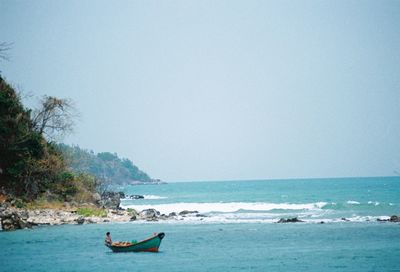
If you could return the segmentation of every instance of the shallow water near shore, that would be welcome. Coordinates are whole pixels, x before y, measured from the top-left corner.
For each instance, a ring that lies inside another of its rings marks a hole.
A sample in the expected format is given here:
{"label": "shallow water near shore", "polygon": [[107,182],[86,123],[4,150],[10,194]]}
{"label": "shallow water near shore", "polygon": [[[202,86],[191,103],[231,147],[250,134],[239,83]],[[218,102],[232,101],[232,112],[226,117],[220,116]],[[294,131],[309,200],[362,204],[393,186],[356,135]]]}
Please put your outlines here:
{"label": "shallow water near shore", "polygon": [[[177,183],[156,186],[152,185],[122,187],[125,193],[145,195],[144,199],[135,200],[125,199],[122,204],[136,209],[155,208],[163,213],[197,209],[204,217],[189,214],[185,217],[179,216],[175,219],[151,223],[143,221],[84,225],[71,225],[40,227],[12,232],[0,232],[0,271],[203,271],[400,271],[400,223],[386,222],[376,222],[377,218],[386,218],[395,214],[400,215],[400,177],[385,178],[316,179],[302,180],[211,182]],[[149,237],[155,232],[165,232],[166,236],[162,242],[159,253],[112,253],[103,243],[107,231],[111,232],[114,241],[140,240]],[[297,217],[306,222],[300,223],[275,224],[282,217]]]}
{"label": "shallow water near shore", "polygon": [[[244,224],[174,224],[156,223],[136,224],[132,223],[88,225],[68,225],[53,227],[44,227],[13,232],[0,232],[0,253],[1,271],[180,271],[350,271],[400,271],[398,259],[400,252],[400,223],[381,223],[374,222],[364,223],[342,222],[344,223],[312,224]],[[103,245],[105,231],[111,231],[114,240],[126,240],[146,238],[154,232],[165,232],[166,236],[162,242],[159,253],[113,253]]]}

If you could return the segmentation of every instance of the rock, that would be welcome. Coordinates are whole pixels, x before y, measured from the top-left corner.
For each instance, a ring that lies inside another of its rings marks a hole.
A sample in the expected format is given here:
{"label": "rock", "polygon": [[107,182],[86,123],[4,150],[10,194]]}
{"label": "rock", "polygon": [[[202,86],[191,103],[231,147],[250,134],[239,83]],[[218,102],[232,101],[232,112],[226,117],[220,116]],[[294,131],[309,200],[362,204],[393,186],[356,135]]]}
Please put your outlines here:
{"label": "rock", "polygon": [[345,218],[341,218],[342,221],[350,222],[348,221],[351,221]]}
{"label": "rock", "polygon": [[191,211],[186,210],[182,211],[178,214],[182,216],[185,215],[189,214],[198,213],[198,211]]}
{"label": "rock", "polygon": [[89,224],[92,224],[97,223],[96,220],[93,219],[93,218],[89,218],[85,221],[83,221]]}
{"label": "rock", "polygon": [[27,220],[29,216],[27,212],[23,210],[19,212],[15,210],[6,210],[8,211],[4,211],[1,217],[1,225],[3,230],[7,231],[19,229],[28,228],[32,227],[32,226]]}
{"label": "rock", "polygon": [[121,191],[119,192],[118,193],[120,197],[121,198],[125,198],[125,193]]}
{"label": "rock", "polygon": [[111,210],[111,213],[119,216],[125,215],[124,211],[118,210]]}
{"label": "rock", "polygon": [[136,215],[133,215],[131,216],[129,221],[135,221],[137,219]]}
{"label": "rock", "polygon": [[169,216],[170,217],[174,217],[178,215],[174,212],[170,212],[172,213],[169,213],[168,217]]}
{"label": "rock", "polygon": [[9,209],[10,204],[7,202],[1,202],[0,205],[0,212],[1,212],[7,209],[8,207]]}
{"label": "rock", "polygon": [[118,209],[121,201],[120,200],[120,194],[116,192],[106,192],[101,195],[101,199],[99,203],[103,208],[116,209]]}
{"label": "rock", "polygon": [[208,217],[206,215],[200,214],[196,214],[196,217]]}
{"label": "rock", "polygon": [[389,220],[391,222],[400,222],[400,217],[395,215],[392,215]]}
{"label": "rock", "polygon": [[98,193],[94,193],[92,196],[93,199],[95,203],[100,203],[101,199],[101,195]]}
{"label": "rock", "polygon": [[125,198],[132,199],[144,199],[144,196],[142,195],[125,195]]}
{"label": "rock", "polygon": [[160,214],[160,212],[154,209],[147,209],[140,212],[139,215],[142,219],[144,219],[148,221],[157,221],[157,218]]}
{"label": "rock", "polygon": [[160,214],[160,212],[154,209],[146,209],[142,211],[138,214],[143,218],[146,219],[152,219],[157,218]]}
{"label": "rock", "polygon": [[301,220],[300,220],[296,217],[292,218],[290,218],[286,219],[282,218],[276,223],[290,223],[305,222]]}
{"label": "rock", "polygon": [[386,222],[390,220],[388,219],[383,219],[377,218],[377,221],[380,222]]}
{"label": "rock", "polygon": [[22,220],[26,221],[29,217],[29,213],[25,210],[23,210],[19,212],[19,216]]}
{"label": "rock", "polygon": [[322,221],[318,224],[326,224],[324,223],[326,222]]}
{"label": "rock", "polygon": [[85,222],[85,218],[82,216],[78,217],[78,218],[74,220],[77,224],[83,224]]}

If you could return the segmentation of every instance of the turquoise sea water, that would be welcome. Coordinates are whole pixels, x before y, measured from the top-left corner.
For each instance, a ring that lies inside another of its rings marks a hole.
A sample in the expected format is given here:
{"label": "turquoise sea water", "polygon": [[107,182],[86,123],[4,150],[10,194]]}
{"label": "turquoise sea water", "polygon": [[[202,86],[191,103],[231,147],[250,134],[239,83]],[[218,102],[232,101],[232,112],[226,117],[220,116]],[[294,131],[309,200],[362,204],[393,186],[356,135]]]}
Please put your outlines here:
{"label": "turquoise sea water", "polygon": [[[372,178],[363,179],[261,181],[178,183],[156,186],[138,186],[125,188],[126,192],[144,194],[148,199],[140,200],[126,200],[123,205],[139,207],[154,205],[164,210],[197,207],[207,216],[203,221],[195,217],[169,222],[55,226],[9,232],[0,232],[0,271],[322,271],[400,271],[400,223],[376,222],[376,218],[399,214],[400,178]],[[112,253],[103,244],[105,231],[111,231],[114,240],[142,239],[156,232],[165,232],[166,236],[162,242],[159,253]],[[306,223],[286,224],[272,223],[282,215],[300,216]],[[342,216],[350,218],[353,222],[339,220]],[[326,224],[317,224],[323,220]]]}
{"label": "turquoise sea water", "polygon": [[[124,189],[125,193],[145,195],[145,199],[135,200],[124,200],[122,204],[126,207],[130,207],[139,210],[152,207],[163,213],[178,212],[185,210],[195,210],[207,216],[203,221],[212,222],[245,222],[249,223],[260,222],[274,222],[283,217],[297,217],[308,222],[333,221],[340,221],[344,217],[352,221],[366,221],[386,218],[391,215],[400,213],[400,177],[387,177],[385,178],[361,178],[327,179],[277,180],[242,181],[173,183],[167,185],[151,186],[132,186]],[[196,218],[184,218],[188,220],[196,221]]]}

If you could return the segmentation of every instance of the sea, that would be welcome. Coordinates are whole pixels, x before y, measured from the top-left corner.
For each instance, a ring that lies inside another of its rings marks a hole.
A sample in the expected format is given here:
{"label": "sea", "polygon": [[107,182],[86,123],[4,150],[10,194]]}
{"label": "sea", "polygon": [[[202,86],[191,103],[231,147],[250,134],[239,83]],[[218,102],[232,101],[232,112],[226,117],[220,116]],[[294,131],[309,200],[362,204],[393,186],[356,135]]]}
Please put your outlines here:
{"label": "sea", "polygon": [[[400,177],[372,177],[365,178],[218,181],[214,182],[183,182],[158,185],[140,185],[121,188],[127,195],[143,195],[143,199],[122,199],[122,207],[140,210],[153,208],[164,214],[177,213],[176,219],[172,220],[153,222],[106,223],[102,224],[51,226],[0,233],[0,271],[216,271],[400,271],[400,223],[386,222],[393,215],[400,215]],[[160,231],[166,233],[158,253],[113,253],[103,245],[106,231],[110,231],[113,241],[140,240]],[[282,218],[295,218],[304,221],[297,223],[276,223]],[[184,210],[198,212],[190,214],[178,215]]]}

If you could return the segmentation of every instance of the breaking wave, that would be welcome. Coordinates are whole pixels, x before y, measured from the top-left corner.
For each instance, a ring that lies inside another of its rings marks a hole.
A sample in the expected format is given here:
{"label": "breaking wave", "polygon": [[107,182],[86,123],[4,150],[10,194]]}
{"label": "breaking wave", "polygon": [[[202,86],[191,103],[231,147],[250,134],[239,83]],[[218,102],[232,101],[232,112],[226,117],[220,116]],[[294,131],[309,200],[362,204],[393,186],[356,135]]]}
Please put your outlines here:
{"label": "breaking wave", "polygon": [[143,195],[144,197],[144,199],[154,200],[163,199],[167,199],[167,197],[160,196],[154,195]]}
{"label": "breaking wave", "polygon": [[309,203],[303,204],[279,203],[270,203],[258,202],[254,203],[246,202],[232,202],[228,203],[179,203],[157,204],[144,204],[138,205],[134,204],[128,205],[121,205],[125,208],[133,208],[137,210],[141,210],[153,208],[165,214],[175,212],[179,212],[185,210],[197,211],[200,213],[229,213],[250,211],[254,212],[277,211],[281,210],[284,211],[312,211],[321,210],[328,203],[324,202]]}
{"label": "breaking wave", "polygon": [[361,202],[350,200],[346,202],[348,203],[346,204],[355,205],[359,205],[360,203]]}

